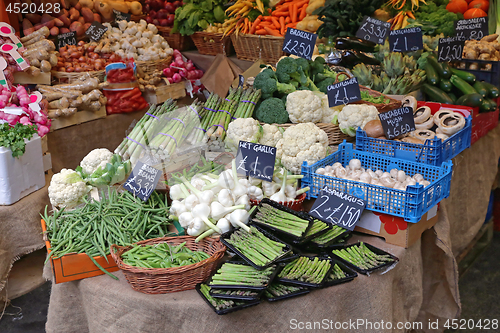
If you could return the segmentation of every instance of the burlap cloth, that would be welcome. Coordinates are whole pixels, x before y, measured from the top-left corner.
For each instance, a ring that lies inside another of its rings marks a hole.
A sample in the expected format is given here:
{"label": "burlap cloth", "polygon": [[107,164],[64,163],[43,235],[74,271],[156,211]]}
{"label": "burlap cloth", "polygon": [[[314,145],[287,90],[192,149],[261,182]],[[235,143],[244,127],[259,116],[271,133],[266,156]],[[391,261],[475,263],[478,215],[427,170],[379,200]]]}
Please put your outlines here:
{"label": "burlap cloth", "polygon": [[[330,325],[330,321],[342,323],[362,319],[370,323],[390,322],[394,328],[384,330],[361,326],[338,330],[342,332],[405,332],[397,327],[398,322],[420,322],[423,326],[415,331],[441,331],[446,319],[459,317],[460,311],[457,265],[454,257],[470,242],[484,222],[491,185],[496,174],[498,159],[500,155],[499,126],[470,149],[454,160],[454,172],[450,198],[442,202],[439,213],[439,220],[435,226],[424,233],[422,239],[408,249],[389,245],[379,238],[355,235],[351,241],[363,240],[392,253],[400,258],[400,262],[384,275],[360,276],[350,283],[314,291],[305,296],[277,303],[264,302],[255,307],[224,316],[217,316],[194,290],[164,295],[147,295],[132,290],[121,272],[116,273],[121,281],[116,281],[107,276],[101,276],[78,281],[53,285],[46,326],[47,333],[92,333],[115,332],[119,333],[198,332],[289,332],[300,323],[319,322]],[[428,325],[437,321],[440,329],[434,330]],[[321,331],[314,329],[306,331]]]}

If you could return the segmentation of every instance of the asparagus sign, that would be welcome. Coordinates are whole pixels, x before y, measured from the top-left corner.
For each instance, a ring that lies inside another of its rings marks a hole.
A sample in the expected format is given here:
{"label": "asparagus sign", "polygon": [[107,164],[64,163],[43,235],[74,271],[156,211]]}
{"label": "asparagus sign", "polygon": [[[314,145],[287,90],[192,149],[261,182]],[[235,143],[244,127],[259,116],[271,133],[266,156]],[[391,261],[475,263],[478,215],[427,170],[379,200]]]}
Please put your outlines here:
{"label": "asparagus sign", "polygon": [[276,148],[269,146],[243,141],[240,141],[236,158],[237,172],[243,173],[248,176],[271,182],[273,178],[274,168],[276,156]]}
{"label": "asparagus sign", "polygon": [[156,186],[161,176],[160,170],[154,168],[140,161],[138,161],[131,174],[124,185],[124,188],[144,201],[147,201],[149,197],[152,193]]}

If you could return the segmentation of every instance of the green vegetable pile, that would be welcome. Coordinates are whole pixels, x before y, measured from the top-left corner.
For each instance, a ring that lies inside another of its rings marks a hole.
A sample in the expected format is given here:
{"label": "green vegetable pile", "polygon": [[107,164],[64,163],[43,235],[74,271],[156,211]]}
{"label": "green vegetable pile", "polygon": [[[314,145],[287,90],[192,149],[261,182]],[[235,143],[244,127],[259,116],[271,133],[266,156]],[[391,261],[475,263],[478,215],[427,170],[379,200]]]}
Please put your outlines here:
{"label": "green vegetable pile", "polygon": [[380,8],[384,1],[378,0],[326,0],[325,5],[315,10],[313,14],[315,15],[319,15],[319,18],[323,23],[316,32],[320,38],[333,36],[332,37],[354,36],[359,28],[364,16],[372,16],[376,9]]}
{"label": "green vegetable pile", "polygon": [[372,269],[382,265],[386,263],[395,261],[388,255],[381,255],[377,254],[372,251],[361,241],[360,244],[337,250],[333,250],[332,253],[345,260],[349,262],[355,266],[365,270]]}
{"label": "green vegetable pile", "polygon": [[312,239],[311,242],[321,245],[326,244],[346,231],[346,230],[342,228],[334,225],[332,229],[317,237]]}
{"label": "green vegetable pile", "polygon": [[232,233],[229,239],[226,239],[226,242],[233,246],[245,256],[248,260],[252,261],[255,265],[263,266],[268,264],[283,254],[285,246],[285,244],[270,239],[254,227],[250,227],[251,234],[242,229],[239,229]]}
{"label": "green vegetable pile", "polygon": [[105,167],[100,166],[90,175],[86,174],[81,166],[78,166],[75,171],[79,174],[85,182],[93,186],[99,187],[111,185],[118,183],[124,180],[127,174],[131,173],[131,164],[130,160],[122,161],[121,156],[117,154],[114,154],[111,159],[111,161],[107,163]]}
{"label": "green vegetable pile", "polygon": [[257,287],[266,286],[270,282],[270,278],[276,268],[275,266],[270,267],[263,270],[258,270],[250,266],[246,265],[230,263],[224,263],[212,277],[210,284],[211,286],[218,285],[227,285],[250,286]]}
{"label": "green vegetable pile", "polygon": [[366,91],[361,91],[361,97],[363,101],[379,104],[386,104],[390,103],[390,100],[382,95],[378,96],[380,97],[375,97],[371,95]]}
{"label": "green vegetable pile", "polygon": [[446,37],[455,35],[455,31],[454,27],[455,21],[463,19],[463,15],[460,13],[452,13],[445,9],[448,1],[432,0],[427,0],[425,5],[419,6],[418,10],[414,13],[415,17],[415,20],[411,19],[408,20],[409,24],[406,28],[417,27],[421,27],[423,35],[435,36],[442,33]]}
{"label": "green vegetable pile", "polygon": [[264,293],[265,294],[267,298],[272,298],[284,296],[293,293],[303,290],[305,290],[302,288],[293,286],[285,285],[278,283],[272,283],[267,289]]}
{"label": "green vegetable pile", "polygon": [[179,7],[175,10],[175,18],[172,32],[178,32],[183,35],[192,35],[194,32],[206,29],[210,24],[217,23],[222,23],[226,17],[222,5],[226,2],[219,0],[185,0],[183,6]]}
{"label": "green vegetable pile", "polygon": [[309,225],[309,221],[292,214],[275,208],[268,204],[263,204],[259,209],[253,220],[261,224],[270,226],[283,231],[299,237],[303,235]]}
{"label": "green vegetable pile", "polygon": [[327,281],[332,281],[341,279],[347,277],[347,275],[336,263],[330,272],[329,276],[327,277]]}
{"label": "green vegetable pile", "polygon": [[164,243],[152,245],[133,245],[133,248],[121,255],[124,263],[131,266],[150,268],[165,268],[185,266],[196,263],[209,258],[210,256],[206,253],[202,251],[193,251],[186,247],[185,248],[186,241],[172,248],[168,243]]}
{"label": "green vegetable pile", "polygon": [[331,267],[331,263],[330,260],[324,259],[319,259],[317,256],[313,259],[306,257],[299,257],[285,266],[279,275],[280,278],[305,282],[317,284],[321,283],[327,274]]}
{"label": "green vegetable pile", "polygon": [[25,152],[25,145],[26,147],[25,139],[30,140],[37,131],[37,127],[34,125],[24,125],[18,122],[14,127],[10,127],[8,123],[4,123],[0,125],[0,146],[4,147],[12,151],[12,157],[16,158],[22,156]]}
{"label": "green vegetable pile", "polygon": [[307,232],[305,235],[305,237],[307,237],[316,234],[321,231],[328,228],[328,225],[324,222],[317,219],[314,219],[313,223],[311,227]]}
{"label": "green vegetable pile", "polygon": [[245,302],[239,301],[235,301],[228,299],[215,298],[210,295],[210,292],[211,288],[205,284],[201,284],[200,286],[200,290],[205,298],[213,305],[216,310],[222,310],[232,308],[240,305],[245,304]]}

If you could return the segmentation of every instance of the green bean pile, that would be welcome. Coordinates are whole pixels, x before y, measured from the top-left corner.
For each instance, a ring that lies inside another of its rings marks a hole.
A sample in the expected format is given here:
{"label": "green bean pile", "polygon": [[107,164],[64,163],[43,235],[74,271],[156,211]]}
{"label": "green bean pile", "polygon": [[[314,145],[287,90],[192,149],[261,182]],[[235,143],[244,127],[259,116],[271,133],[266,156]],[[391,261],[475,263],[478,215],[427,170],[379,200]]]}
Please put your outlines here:
{"label": "green bean pile", "polygon": [[242,290],[222,289],[213,289],[213,287],[211,292],[212,294],[232,296],[238,296],[255,297],[259,294],[257,291],[247,290]]}
{"label": "green bean pile", "polygon": [[267,225],[286,232],[296,236],[301,236],[306,230],[309,225],[309,221],[301,218],[295,215],[278,209],[268,204],[263,204],[259,209],[253,220],[262,224]]}
{"label": "green bean pile", "polygon": [[328,225],[324,222],[320,220],[316,219],[314,219],[313,223],[310,229],[306,232],[305,237],[307,237],[315,234],[323,230],[328,228]]}
{"label": "green bean pile", "polygon": [[200,286],[200,290],[205,298],[214,306],[216,310],[221,310],[230,308],[241,305],[246,303],[239,301],[235,301],[228,299],[215,298],[210,295],[210,292],[211,288],[205,284],[201,284]]}
{"label": "green bean pile", "polygon": [[264,293],[267,298],[272,298],[284,296],[293,293],[303,290],[303,288],[292,286],[285,285],[278,283],[273,283],[268,287]]}
{"label": "green bean pile", "polygon": [[258,286],[264,286],[268,284],[270,277],[275,270],[275,266],[270,267],[263,270],[258,270],[250,266],[230,263],[224,263],[212,277],[211,285],[225,285]]}
{"label": "green bean pile", "polygon": [[289,263],[283,268],[279,275],[280,278],[305,282],[317,284],[321,283],[328,272],[331,266],[330,260],[316,258],[312,259],[307,257],[300,257]]}
{"label": "green bean pile", "polygon": [[377,254],[372,251],[362,242],[358,245],[351,246],[343,249],[337,250],[333,250],[332,253],[358,267],[366,270],[375,268],[389,262],[395,261],[388,255],[381,255]]}
{"label": "green bean pile", "polygon": [[261,266],[263,266],[273,261],[283,254],[286,245],[282,243],[274,241],[266,236],[254,227],[250,227],[251,233],[249,233],[242,229],[238,229],[231,234],[230,238],[225,240],[225,241],[233,246],[247,258],[255,264]]}
{"label": "green bean pile", "polygon": [[210,256],[206,253],[202,251],[193,251],[186,247],[185,248],[186,241],[176,246],[171,246],[167,243],[163,243],[152,245],[134,245],[132,249],[121,255],[124,263],[132,266],[150,268],[166,268],[184,266],[196,263],[209,258]]}
{"label": "green bean pile", "polygon": [[332,281],[340,279],[347,277],[347,275],[336,263],[330,272],[330,273],[327,279],[328,281]]}
{"label": "green bean pile", "polygon": [[346,231],[346,229],[344,229],[335,225],[334,225],[332,229],[329,230],[323,234],[317,237],[312,239],[311,242],[321,245],[326,244]]}

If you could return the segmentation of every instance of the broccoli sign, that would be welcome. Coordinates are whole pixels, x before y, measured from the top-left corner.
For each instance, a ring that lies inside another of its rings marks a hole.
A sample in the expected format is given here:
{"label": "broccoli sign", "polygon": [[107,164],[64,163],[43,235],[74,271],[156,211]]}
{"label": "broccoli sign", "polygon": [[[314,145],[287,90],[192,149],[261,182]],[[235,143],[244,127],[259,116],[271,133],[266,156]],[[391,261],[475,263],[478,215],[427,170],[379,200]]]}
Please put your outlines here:
{"label": "broccoli sign", "polygon": [[287,53],[289,53],[306,59],[311,60],[315,45],[317,37],[318,35],[304,31],[291,28],[288,28],[285,37],[282,50]]}

